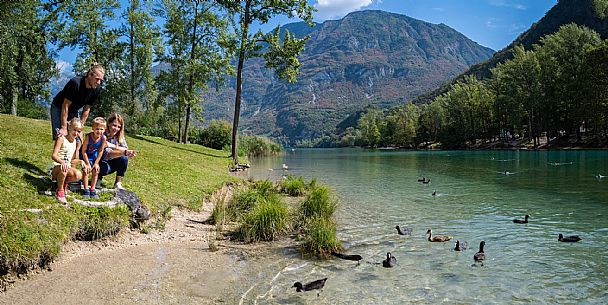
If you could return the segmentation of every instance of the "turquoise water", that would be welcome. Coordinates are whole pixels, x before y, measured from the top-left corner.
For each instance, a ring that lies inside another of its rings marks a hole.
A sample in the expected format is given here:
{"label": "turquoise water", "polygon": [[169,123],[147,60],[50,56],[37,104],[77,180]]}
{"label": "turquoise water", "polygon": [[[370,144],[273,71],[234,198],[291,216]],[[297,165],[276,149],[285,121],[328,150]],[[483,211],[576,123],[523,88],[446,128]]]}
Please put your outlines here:
{"label": "turquoise water", "polygon": [[[331,186],[339,200],[339,208],[337,212],[338,234],[348,253],[359,254],[364,258],[361,264],[340,260],[318,261],[302,258],[291,249],[251,262],[254,272],[250,286],[237,289],[243,303],[312,304],[403,304],[472,303],[495,304],[525,303],[530,304],[608,304],[608,178],[597,178],[597,174],[608,175],[608,151],[413,151],[345,149],[287,151],[285,156],[252,160],[253,167],[247,174],[259,179],[279,180],[284,175],[315,177],[321,182]],[[306,282],[325,277],[329,278],[325,288],[319,297],[314,293],[296,294],[291,287],[295,281]],[[455,237],[450,243],[430,243],[424,238],[427,230]],[[473,256],[482,240],[486,242],[486,262],[474,265]],[[388,251],[397,258],[398,265],[390,270],[374,263],[382,261]],[[556,241],[559,233],[582,236],[580,243],[563,243]],[[414,228],[412,236],[397,236],[395,225]],[[455,239],[468,242],[470,248],[462,252],[453,251]],[[512,223],[513,218],[522,218],[526,214],[531,215],[530,223],[524,225]],[[417,181],[421,177],[431,178],[429,185]],[[283,163],[289,167],[286,171],[281,168]]]}

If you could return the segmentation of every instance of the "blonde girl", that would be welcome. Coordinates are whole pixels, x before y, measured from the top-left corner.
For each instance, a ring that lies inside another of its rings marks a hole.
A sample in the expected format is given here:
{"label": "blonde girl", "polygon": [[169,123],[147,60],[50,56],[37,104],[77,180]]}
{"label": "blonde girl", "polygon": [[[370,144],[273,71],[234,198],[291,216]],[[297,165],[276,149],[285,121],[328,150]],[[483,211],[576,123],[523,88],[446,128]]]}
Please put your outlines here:
{"label": "blonde girl", "polygon": [[56,197],[59,202],[66,204],[67,202],[65,195],[65,187],[67,183],[82,179],[82,173],[74,165],[80,164],[84,167],[84,162],[78,158],[78,153],[81,144],[79,140],[78,136],[82,130],[82,124],[79,118],[72,118],[69,122],[67,136],[61,136],[56,138],[52,158],[54,167],[51,172],[52,179],[56,180],[57,186],[56,193]]}
{"label": "blonde girl", "polygon": [[[81,150],[82,158],[85,163],[84,172],[85,176],[83,180],[84,186],[83,195],[85,199],[92,198],[99,198],[95,190],[95,186],[97,182],[98,176],[100,169],[100,164],[106,144],[106,140],[104,134],[106,127],[106,120],[102,117],[96,117],[93,121],[92,127],[93,131],[87,134],[83,142]],[[91,180],[91,185],[89,190],[88,176],[92,171]]]}

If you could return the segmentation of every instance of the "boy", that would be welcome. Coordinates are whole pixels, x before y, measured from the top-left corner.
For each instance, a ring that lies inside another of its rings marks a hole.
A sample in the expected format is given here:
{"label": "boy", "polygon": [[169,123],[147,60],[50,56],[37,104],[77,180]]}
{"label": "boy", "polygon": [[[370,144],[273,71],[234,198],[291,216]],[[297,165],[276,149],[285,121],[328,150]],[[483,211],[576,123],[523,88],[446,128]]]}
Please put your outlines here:
{"label": "boy", "polygon": [[[102,117],[96,117],[93,121],[92,128],[94,130],[86,135],[81,150],[82,158],[85,163],[83,183],[84,181],[84,190],[83,194],[85,199],[93,198],[97,199],[99,197],[96,192],[95,188],[100,170],[99,164],[106,146],[106,140],[104,134],[106,127],[106,120]],[[88,183],[88,176],[92,172],[91,183],[90,190]]]}

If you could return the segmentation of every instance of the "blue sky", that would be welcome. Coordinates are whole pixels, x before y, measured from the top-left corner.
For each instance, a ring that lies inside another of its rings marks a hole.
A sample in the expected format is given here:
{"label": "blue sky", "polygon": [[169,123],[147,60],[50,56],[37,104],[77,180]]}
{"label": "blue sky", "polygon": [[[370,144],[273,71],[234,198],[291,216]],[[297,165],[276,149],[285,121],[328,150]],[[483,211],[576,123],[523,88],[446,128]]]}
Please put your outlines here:
{"label": "blue sky", "polygon": [[[350,12],[362,10],[382,10],[402,14],[431,23],[443,23],[453,28],[479,44],[493,49],[497,51],[505,47],[520,34],[545,15],[548,10],[557,3],[557,0],[310,0],[309,3],[318,9],[314,16],[316,22],[334,19],[340,19]],[[71,50],[67,48],[59,51],[58,64],[67,69],[73,61],[78,51]],[[278,18],[262,28],[266,30],[272,29],[277,23],[284,24],[291,22],[283,18]]]}

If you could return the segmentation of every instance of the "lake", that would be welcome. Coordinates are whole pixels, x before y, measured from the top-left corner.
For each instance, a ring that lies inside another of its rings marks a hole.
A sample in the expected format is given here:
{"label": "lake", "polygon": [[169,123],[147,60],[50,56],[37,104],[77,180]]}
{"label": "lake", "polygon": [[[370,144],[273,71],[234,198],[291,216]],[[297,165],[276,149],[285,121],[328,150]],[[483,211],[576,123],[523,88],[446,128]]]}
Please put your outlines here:
{"label": "lake", "polygon": [[[574,304],[608,304],[608,178],[598,178],[599,174],[608,175],[608,151],[414,151],[347,149],[287,150],[284,156],[252,160],[252,168],[246,174],[258,179],[278,180],[284,175],[302,176],[307,179],[314,177],[331,187],[339,201],[339,207],[335,215],[338,225],[338,236],[345,247],[345,253],[363,255],[362,264],[336,259],[320,261],[303,258],[296,252],[288,249],[248,263],[251,270],[251,283],[235,290],[243,303],[310,304],[401,304],[472,303],[495,304],[518,303],[541,304],[569,303]],[[329,278],[323,292],[317,297],[316,293],[296,294],[291,286],[296,281],[307,282],[325,277]],[[427,230],[455,237],[451,242],[431,243],[425,239]],[[482,264],[474,263],[473,258],[481,241],[485,241],[486,261]],[[396,257],[398,266],[388,269],[376,264],[385,258],[388,251]],[[557,242],[558,233],[582,236],[582,241],[575,243]],[[453,251],[455,240],[468,242],[469,249],[461,252]],[[414,229],[411,236],[398,236],[395,225]],[[516,224],[511,220],[530,214],[529,224]],[[432,180],[427,185],[418,181],[422,176]]]}

